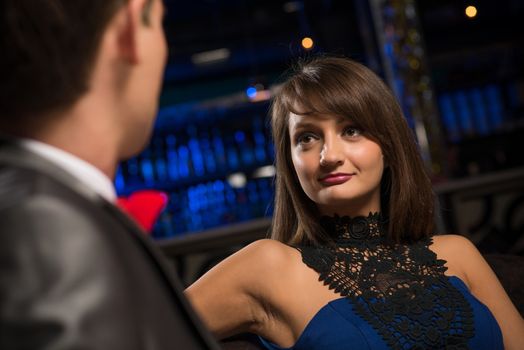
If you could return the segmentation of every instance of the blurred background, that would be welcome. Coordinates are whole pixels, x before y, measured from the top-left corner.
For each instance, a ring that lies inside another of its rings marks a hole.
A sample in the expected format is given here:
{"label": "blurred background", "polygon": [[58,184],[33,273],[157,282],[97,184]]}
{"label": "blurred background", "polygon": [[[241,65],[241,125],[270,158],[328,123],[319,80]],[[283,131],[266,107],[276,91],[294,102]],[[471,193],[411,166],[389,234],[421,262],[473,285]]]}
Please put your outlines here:
{"label": "blurred background", "polygon": [[426,164],[431,171],[440,209],[436,219],[440,232],[459,233],[467,236],[485,253],[524,254],[524,39],[519,22],[524,19],[524,3],[520,0],[304,0],[300,1],[238,0],[165,0],[166,9],[165,28],[170,51],[159,114],[151,143],[142,154],[121,164],[116,180],[118,195],[125,196],[139,189],[156,189],[168,193],[171,199],[151,234],[174,261],[185,283],[189,283],[213,265],[245,244],[267,235],[272,212],[273,148],[268,125],[269,101],[286,69],[299,59],[323,53],[348,56],[368,66],[381,76],[395,92],[417,139]]}

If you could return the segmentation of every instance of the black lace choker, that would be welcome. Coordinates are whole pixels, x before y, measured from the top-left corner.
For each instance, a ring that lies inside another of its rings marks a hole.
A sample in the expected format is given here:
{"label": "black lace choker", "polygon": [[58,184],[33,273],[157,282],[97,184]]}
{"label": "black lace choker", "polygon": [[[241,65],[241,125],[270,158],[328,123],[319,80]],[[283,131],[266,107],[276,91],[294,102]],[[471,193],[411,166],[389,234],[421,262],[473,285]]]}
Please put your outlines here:
{"label": "black lace choker", "polygon": [[465,297],[448,279],[444,274],[446,270],[445,261],[438,259],[436,254],[430,249],[431,239],[426,238],[410,244],[393,244],[386,239],[385,222],[377,212],[365,217],[322,217],[320,224],[334,239],[335,244],[325,245],[303,245],[295,247],[301,252],[303,262],[319,273],[319,281],[350,301],[356,314],[372,326],[391,349],[467,349],[469,340],[474,336],[475,328],[472,309]]}
{"label": "black lace choker", "polygon": [[333,216],[321,216],[320,223],[324,230],[337,240],[363,240],[371,238],[376,238],[385,237],[386,227],[383,219],[380,213],[376,212],[374,213],[370,213],[367,217],[359,216],[352,218],[348,216],[339,216],[336,214]]}

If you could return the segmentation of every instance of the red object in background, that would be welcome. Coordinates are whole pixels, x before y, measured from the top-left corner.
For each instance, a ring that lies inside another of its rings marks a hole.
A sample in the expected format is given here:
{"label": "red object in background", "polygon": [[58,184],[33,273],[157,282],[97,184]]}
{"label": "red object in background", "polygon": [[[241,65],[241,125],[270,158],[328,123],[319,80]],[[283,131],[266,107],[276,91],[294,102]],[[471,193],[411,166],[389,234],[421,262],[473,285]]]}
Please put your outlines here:
{"label": "red object in background", "polygon": [[117,202],[118,206],[140,225],[147,233],[151,233],[154,226],[160,214],[166,206],[168,201],[168,195],[163,192],[152,190],[145,190],[132,193],[129,197],[118,197]]}

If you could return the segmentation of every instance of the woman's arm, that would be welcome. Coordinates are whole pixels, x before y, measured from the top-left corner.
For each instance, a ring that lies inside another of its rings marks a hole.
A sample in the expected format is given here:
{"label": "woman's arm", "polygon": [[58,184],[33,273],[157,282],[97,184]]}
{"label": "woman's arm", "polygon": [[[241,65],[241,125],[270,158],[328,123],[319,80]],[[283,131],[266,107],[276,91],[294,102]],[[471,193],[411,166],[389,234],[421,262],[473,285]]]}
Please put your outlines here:
{"label": "woman's arm", "polygon": [[451,247],[450,249],[455,266],[460,266],[465,274],[471,293],[490,309],[497,321],[503,334],[504,344],[506,350],[514,350],[524,349],[524,321],[502,286],[495,274],[471,241],[461,236],[451,235],[447,236],[450,241],[447,245]]}
{"label": "woman's arm", "polygon": [[265,239],[254,242],[224,260],[209,271],[184,291],[196,310],[210,330],[219,338],[224,338],[238,333],[251,332],[260,334],[271,318],[271,296],[275,278],[279,274],[278,270],[283,268],[282,261],[285,257],[287,247],[279,242]]}

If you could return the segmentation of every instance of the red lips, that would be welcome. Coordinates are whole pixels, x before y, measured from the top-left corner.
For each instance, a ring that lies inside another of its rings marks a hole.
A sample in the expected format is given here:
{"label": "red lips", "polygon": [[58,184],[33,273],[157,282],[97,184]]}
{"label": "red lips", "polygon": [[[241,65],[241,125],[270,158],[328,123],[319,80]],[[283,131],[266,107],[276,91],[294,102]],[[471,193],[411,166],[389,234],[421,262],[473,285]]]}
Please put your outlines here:
{"label": "red lips", "polygon": [[348,181],[352,178],[353,174],[343,173],[333,173],[327,175],[320,178],[319,177],[319,182],[326,185],[337,185],[342,184]]}

